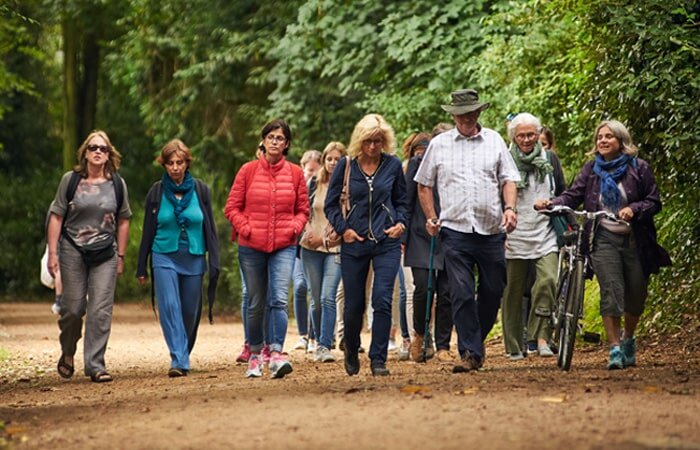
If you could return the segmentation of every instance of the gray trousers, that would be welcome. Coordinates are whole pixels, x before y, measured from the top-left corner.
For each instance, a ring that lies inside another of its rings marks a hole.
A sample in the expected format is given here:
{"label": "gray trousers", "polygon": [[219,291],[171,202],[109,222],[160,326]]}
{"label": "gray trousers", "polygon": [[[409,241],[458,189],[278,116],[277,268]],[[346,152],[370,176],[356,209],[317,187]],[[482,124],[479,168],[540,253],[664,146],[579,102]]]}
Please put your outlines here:
{"label": "gray trousers", "polygon": [[81,337],[83,318],[87,313],[85,324],[84,359],[84,375],[91,376],[105,370],[104,356],[111,329],[113,303],[116,283],[117,255],[95,267],[89,267],[85,265],[79,252],[67,240],[62,240],[60,244],[59,258],[63,287],[63,296],[59,321],[60,339],[62,354],[70,356],[75,355],[77,343]]}
{"label": "gray trousers", "polygon": [[[529,314],[527,329],[528,342],[540,339],[550,340],[551,330],[549,326],[549,317],[554,301],[556,289],[558,254],[554,252],[535,260],[536,278],[531,290],[531,306]],[[531,260],[519,259],[507,259],[507,283],[502,300],[502,317],[503,333],[505,349],[508,354],[516,353],[522,350],[522,336],[523,292]]]}

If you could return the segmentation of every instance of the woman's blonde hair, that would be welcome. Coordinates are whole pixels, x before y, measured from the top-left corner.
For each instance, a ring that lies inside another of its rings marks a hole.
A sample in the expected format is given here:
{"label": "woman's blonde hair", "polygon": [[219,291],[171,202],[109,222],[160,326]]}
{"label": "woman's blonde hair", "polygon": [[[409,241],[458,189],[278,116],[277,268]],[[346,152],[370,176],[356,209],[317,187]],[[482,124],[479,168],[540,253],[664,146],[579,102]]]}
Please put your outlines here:
{"label": "woman's blonde hair", "polygon": [[338,151],[343,158],[347,153],[345,145],[340,142],[336,141],[332,141],[325,147],[321,155],[321,166],[317,174],[317,179],[318,183],[325,183],[329,181],[330,175],[327,171],[325,167],[325,159],[328,153],[332,151]]}
{"label": "woman's blonde hair", "polygon": [[392,155],[395,153],[396,144],[394,131],[382,116],[378,114],[367,114],[357,123],[353,131],[348,149],[348,155],[354,158],[360,154],[363,141],[370,139],[380,134],[384,140],[383,152]]}
{"label": "woman's blonde hair", "polygon": [[607,126],[618,141],[620,142],[621,152],[630,156],[635,157],[638,155],[638,149],[633,142],[630,134],[624,124],[616,120],[607,120],[601,122],[597,127],[593,135],[593,148],[586,154],[590,156],[597,154],[597,137],[601,128]]}
{"label": "woman's blonde hair", "polygon": [[108,159],[104,167],[105,177],[111,179],[114,172],[118,171],[119,167],[120,167],[121,155],[118,151],[112,144],[106,132],[99,130],[93,130],[87,137],[80,146],[77,152],[78,164],[74,167],[74,171],[79,172],[84,178],[88,176],[87,169],[87,159],[86,154],[88,145],[93,138],[97,136],[103,139],[106,144],[109,148]]}
{"label": "woman's blonde hair", "polygon": [[320,165],[322,165],[322,157],[321,153],[317,150],[308,150],[304,152],[300,160],[300,166],[303,168],[308,162],[313,161],[317,162]]}
{"label": "woman's blonde hair", "polygon": [[189,170],[193,158],[189,149],[180,139],[173,139],[166,144],[162,149],[160,155],[157,157],[156,162],[165,168],[165,164],[175,155],[178,154],[182,157],[186,164]]}

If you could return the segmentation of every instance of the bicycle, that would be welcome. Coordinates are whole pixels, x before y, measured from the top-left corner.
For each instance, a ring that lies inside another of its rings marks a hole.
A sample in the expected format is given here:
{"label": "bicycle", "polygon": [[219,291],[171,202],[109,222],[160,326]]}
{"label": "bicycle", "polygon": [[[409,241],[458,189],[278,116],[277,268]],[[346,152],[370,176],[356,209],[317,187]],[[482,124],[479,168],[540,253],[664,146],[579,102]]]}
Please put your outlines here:
{"label": "bicycle", "polygon": [[[555,304],[551,314],[550,322],[553,330],[553,340],[558,343],[558,352],[557,365],[564,371],[570,370],[574,348],[575,339],[577,334],[582,335],[585,341],[598,342],[600,338],[599,334],[583,332],[580,320],[583,315],[583,311],[585,276],[585,269],[589,263],[589,256],[583,253],[582,248],[585,224],[590,221],[596,221],[603,217],[622,224],[627,224],[625,220],[618,219],[614,214],[604,211],[591,212],[574,210],[566,206],[552,206],[537,212],[547,215],[572,215],[576,220],[576,225],[563,233],[563,245],[560,249]],[[594,232],[589,237],[589,248],[592,248]]]}

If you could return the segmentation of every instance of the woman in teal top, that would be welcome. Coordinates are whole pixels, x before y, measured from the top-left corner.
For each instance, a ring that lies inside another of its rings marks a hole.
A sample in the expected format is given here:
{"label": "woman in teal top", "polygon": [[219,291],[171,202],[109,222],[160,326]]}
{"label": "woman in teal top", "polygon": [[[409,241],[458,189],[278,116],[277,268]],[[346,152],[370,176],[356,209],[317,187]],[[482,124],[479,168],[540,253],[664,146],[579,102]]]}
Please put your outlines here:
{"label": "woman in teal top", "polygon": [[[146,284],[146,262],[149,252],[151,256],[151,267],[161,326],[171,355],[171,367],[168,373],[172,378],[186,375],[190,369],[189,355],[195,343],[202,307],[202,282],[206,267],[205,254],[209,251],[210,275],[218,275],[218,243],[214,227],[209,190],[202,182],[193,178],[188,169],[192,160],[190,150],[180,140],[173,140],[164,146],[157,160],[166,170],[161,180],[152,186],[146,198],[146,209],[137,274],[140,284]],[[212,283],[210,279],[210,308],[213,298]]]}

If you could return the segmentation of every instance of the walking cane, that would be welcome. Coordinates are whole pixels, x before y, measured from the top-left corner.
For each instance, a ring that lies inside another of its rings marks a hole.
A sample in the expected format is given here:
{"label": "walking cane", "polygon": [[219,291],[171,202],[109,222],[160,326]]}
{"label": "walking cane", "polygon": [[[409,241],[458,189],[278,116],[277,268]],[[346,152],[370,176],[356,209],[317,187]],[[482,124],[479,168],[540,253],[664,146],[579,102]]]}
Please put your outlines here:
{"label": "walking cane", "polygon": [[430,244],[429,267],[427,286],[426,313],[424,336],[424,341],[422,357],[422,362],[427,362],[427,355],[430,338],[430,321],[432,297],[433,271],[433,261],[436,242],[436,236],[431,236]]}

